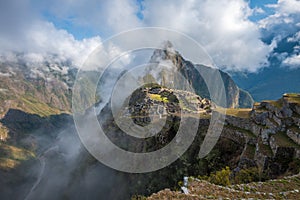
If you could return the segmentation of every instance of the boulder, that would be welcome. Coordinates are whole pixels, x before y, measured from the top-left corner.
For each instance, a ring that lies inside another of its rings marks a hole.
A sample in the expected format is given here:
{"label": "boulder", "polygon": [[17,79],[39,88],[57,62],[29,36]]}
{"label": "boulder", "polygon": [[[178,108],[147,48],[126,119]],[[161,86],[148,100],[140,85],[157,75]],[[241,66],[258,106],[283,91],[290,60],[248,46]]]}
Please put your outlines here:
{"label": "boulder", "polygon": [[259,124],[260,125],[266,125],[266,121],[269,115],[268,112],[254,112],[252,116],[253,119],[255,123]]}

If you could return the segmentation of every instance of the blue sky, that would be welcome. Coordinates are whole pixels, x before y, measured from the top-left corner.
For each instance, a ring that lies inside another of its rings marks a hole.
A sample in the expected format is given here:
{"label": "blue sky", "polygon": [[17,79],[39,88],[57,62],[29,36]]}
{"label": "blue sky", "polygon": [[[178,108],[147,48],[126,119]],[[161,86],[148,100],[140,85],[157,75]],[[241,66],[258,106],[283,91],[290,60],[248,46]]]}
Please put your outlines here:
{"label": "blue sky", "polygon": [[85,38],[89,38],[99,34],[101,35],[101,31],[97,32],[97,33],[88,28],[83,28],[74,24],[70,18],[66,20],[57,17],[54,15],[48,13],[50,12],[43,12],[43,14],[42,14],[45,19],[46,20],[53,23],[58,29],[63,29],[67,31],[73,35],[76,39],[81,40]]}
{"label": "blue sky", "polygon": [[261,14],[257,14],[255,15],[250,17],[251,20],[256,21],[260,20],[272,14],[274,14],[274,9],[266,7],[266,5],[271,4],[276,4],[277,2],[277,0],[250,0],[249,3],[250,7],[254,9],[255,8],[261,8],[266,12]]}
{"label": "blue sky", "polygon": [[276,4],[277,2],[277,0],[250,0],[250,2],[249,2],[251,7],[253,8],[256,7],[264,7],[264,5],[271,4]]}

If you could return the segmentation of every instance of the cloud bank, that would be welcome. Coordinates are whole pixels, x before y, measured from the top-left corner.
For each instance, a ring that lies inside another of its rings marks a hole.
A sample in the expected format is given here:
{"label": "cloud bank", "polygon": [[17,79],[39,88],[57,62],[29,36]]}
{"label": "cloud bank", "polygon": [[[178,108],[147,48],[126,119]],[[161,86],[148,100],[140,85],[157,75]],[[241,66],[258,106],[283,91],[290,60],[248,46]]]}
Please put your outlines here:
{"label": "cloud bank", "polygon": [[101,38],[98,36],[80,40],[76,40],[73,35],[62,29],[58,29],[50,22],[39,19],[34,9],[29,6],[31,6],[29,1],[19,1],[13,0],[11,1],[1,1],[0,6],[0,27],[2,27],[0,33],[0,52],[2,56],[2,59],[15,60],[21,55],[24,60],[32,63],[39,62],[50,61],[55,58],[62,62],[67,61],[71,61],[75,66],[80,66],[85,59],[91,52],[94,49],[101,44]]}
{"label": "cloud bank", "polygon": [[[203,0],[199,1],[189,0],[185,1],[175,0],[168,0],[164,1],[154,0],[137,1],[133,0],[116,0],[106,1],[92,0],[88,2],[83,0],[73,1],[41,1],[25,0],[21,2],[14,0],[0,3],[0,28],[0,53],[5,54],[9,52],[23,52],[29,55],[28,58],[39,61],[47,59],[48,54],[56,55],[63,60],[69,60],[76,66],[80,66],[90,53],[106,39],[115,34],[132,28],[152,26],[168,28],[185,33],[203,45],[218,67],[228,70],[254,72],[268,64],[268,58],[274,47],[274,43],[267,44],[260,40],[263,36],[261,30],[268,34],[279,32],[277,37],[285,37],[292,32],[296,34],[299,26],[299,1],[295,0],[279,0],[277,4],[267,6],[275,9],[275,14],[264,19],[258,23],[252,21],[248,18],[259,12],[265,12],[260,8],[250,9],[249,2],[242,0]],[[296,49],[294,54],[286,59],[284,63],[297,64],[299,60]],[[78,37],[82,32],[87,32],[89,36]]]}
{"label": "cloud bank", "polygon": [[264,31],[265,37],[273,38],[273,43],[277,46],[281,43],[292,46],[291,52],[282,52],[278,57],[282,62],[283,67],[295,68],[299,68],[300,66],[299,46],[300,46],[300,0],[278,0],[277,4],[272,4],[267,6],[275,9],[275,13],[260,21],[259,24],[260,28]]}

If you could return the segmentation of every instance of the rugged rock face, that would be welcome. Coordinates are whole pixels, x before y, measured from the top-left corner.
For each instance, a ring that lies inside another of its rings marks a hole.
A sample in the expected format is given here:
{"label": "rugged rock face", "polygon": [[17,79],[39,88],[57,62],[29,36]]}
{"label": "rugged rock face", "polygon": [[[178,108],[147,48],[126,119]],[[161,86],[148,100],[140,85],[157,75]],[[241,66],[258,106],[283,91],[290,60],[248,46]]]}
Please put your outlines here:
{"label": "rugged rock face", "polygon": [[299,134],[300,130],[299,121],[300,96],[296,94],[285,94],[282,98],[277,101],[265,101],[255,104],[250,114],[250,118],[240,118],[233,116],[229,116],[226,121],[228,125],[234,126],[247,131],[255,135],[254,139],[256,140],[255,145],[255,151],[253,159],[258,166],[268,173],[272,177],[283,173],[288,169],[289,163],[293,161],[293,159],[299,159],[300,144],[299,141]]}
{"label": "rugged rock face", "polygon": [[220,70],[206,66],[192,63],[186,60],[177,52],[173,48],[171,43],[167,42],[164,48],[155,50],[150,60],[150,63],[168,65],[174,65],[173,68],[160,66],[160,70],[161,71],[157,72],[157,65],[151,65],[147,71],[154,76],[162,82],[159,83],[167,87],[173,88],[175,87],[182,90],[186,90],[192,87],[195,91],[197,95],[206,98],[210,97],[208,89],[205,81],[201,75],[205,75],[205,79],[206,79],[208,83],[214,83],[214,77],[216,72],[220,73],[222,79],[223,79],[227,101],[227,108],[233,108],[242,107],[240,108],[252,107],[253,101],[252,97],[249,93],[238,88],[238,87],[231,78],[228,74]]}

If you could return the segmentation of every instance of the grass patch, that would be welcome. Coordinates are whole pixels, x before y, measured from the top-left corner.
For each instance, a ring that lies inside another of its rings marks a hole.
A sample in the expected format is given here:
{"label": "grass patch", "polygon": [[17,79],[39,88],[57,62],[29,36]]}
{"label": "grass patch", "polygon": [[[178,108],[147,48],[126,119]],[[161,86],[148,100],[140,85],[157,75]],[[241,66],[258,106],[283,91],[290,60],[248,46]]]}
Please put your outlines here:
{"label": "grass patch", "polygon": [[14,159],[15,160],[19,160],[21,161],[26,160],[31,157],[35,157],[35,154],[32,152],[22,148],[17,147],[10,145],[5,144],[1,144],[0,146],[1,152],[0,151],[0,156],[4,156],[8,158]]}
{"label": "grass patch", "polygon": [[200,113],[200,119],[210,119],[211,118],[211,114],[204,112],[206,113]]}
{"label": "grass patch", "polygon": [[286,100],[290,103],[295,103],[300,104],[300,97],[290,97]]}
{"label": "grass patch", "polygon": [[0,169],[3,170],[7,170],[12,169],[14,168],[20,164],[20,161],[15,160],[8,158],[0,158]]}
{"label": "grass patch", "polygon": [[272,100],[265,100],[264,102],[270,103],[272,105],[277,108],[282,108],[283,104],[281,100],[274,101]]}
{"label": "grass patch", "polygon": [[220,113],[236,117],[241,118],[249,118],[250,116],[250,112],[253,110],[250,108],[225,108],[227,109],[217,107],[213,110],[216,111]]}
{"label": "grass patch", "polygon": [[250,113],[252,110],[253,109],[245,108],[229,108],[227,109],[226,110],[226,114],[229,115],[241,118],[248,118],[250,117]]}
{"label": "grass patch", "polygon": [[284,99],[288,101],[290,103],[295,103],[300,104],[300,94],[296,93],[287,93],[289,94],[284,94]]}
{"label": "grass patch", "polygon": [[283,95],[286,97],[299,97],[300,99],[300,94],[298,93],[288,93]]}
{"label": "grass patch", "polygon": [[151,99],[156,101],[165,102],[163,103],[168,103],[169,101],[167,97],[162,97],[161,95],[157,94],[152,94],[150,93],[148,94]]}
{"label": "grass patch", "polygon": [[256,114],[257,113],[262,113],[267,112],[269,111],[265,108],[258,108],[260,109],[255,109]]}

